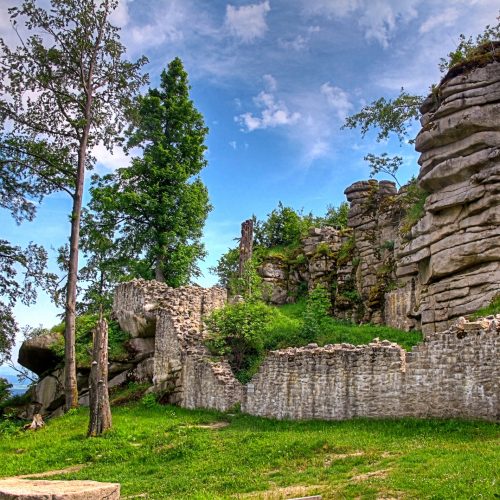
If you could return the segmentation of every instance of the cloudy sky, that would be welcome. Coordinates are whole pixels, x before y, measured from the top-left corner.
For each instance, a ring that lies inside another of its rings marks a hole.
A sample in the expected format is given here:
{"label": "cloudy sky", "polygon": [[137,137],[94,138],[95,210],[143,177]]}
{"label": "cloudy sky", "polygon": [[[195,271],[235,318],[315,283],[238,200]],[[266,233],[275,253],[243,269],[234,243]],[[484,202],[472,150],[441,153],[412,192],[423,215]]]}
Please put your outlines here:
{"label": "cloudy sky", "polygon": [[[162,69],[177,55],[182,59],[190,77],[193,99],[210,129],[207,157],[209,165],[203,174],[214,207],[205,228],[205,242],[209,255],[202,267],[206,272],[200,284],[209,285],[216,281],[207,271],[240,233],[240,222],[254,214],[263,219],[280,201],[288,205],[321,215],[328,204],[339,205],[344,199],[343,190],[351,183],[368,177],[368,169],[362,158],[367,154],[385,151],[401,154],[406,159],[400,175],[402,182],[418,172],[417,155],[409,146],[400,147],[397,143],[377,144],[371,134],[362,140],[358,131],[340,131],[344,118],[379,96],[395,96],[401,87],[413,93],[426,94],[431,84],[439,80],[438,60],[457,46],[459,34],[477,34],[498,15],[498,0],[450,0],[443,2],[428,0],[265,0],[256,2],[211,0],[123,0],[114,15],[114,23],[122,28],[121,36],[131,58],[147,55],[151,85],[156,87]],[[35,222],[16,226],[5,213],[1,213],[1,237],[25,246],[31,239],[53,249],[64,243],[69,233],[69,200],[62,194],[55,194],[45,201]],[[38,305],[29,309],[17,307],[19,323],[52,326],[57,312],[46,297],[41,297]],[[126,165],[130,160],[117,150],[112,156],[103,147],[95,151],[99,160],[98,171],[105,172]],[[0,0],[0,33],[8,41],[14,40],[6,11],[16,0]]]}

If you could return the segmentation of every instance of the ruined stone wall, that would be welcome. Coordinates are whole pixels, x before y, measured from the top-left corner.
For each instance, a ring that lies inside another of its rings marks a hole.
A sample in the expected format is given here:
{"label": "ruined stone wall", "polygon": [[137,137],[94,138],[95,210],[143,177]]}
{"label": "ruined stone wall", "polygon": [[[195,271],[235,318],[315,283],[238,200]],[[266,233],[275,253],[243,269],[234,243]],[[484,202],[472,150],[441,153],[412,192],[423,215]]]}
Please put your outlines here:
{"label": "ruined stone wall", "polygon": [[366,346],[332,345],[320,348],[313,344],[304,348],[294,348],[270,352],[259,371],[247,385],[242,410],[250,414],[281,419],[344,419],[356,417],[454,417],[496,420],[500,417],[500,368],[497,355],[500,342],[500,314],[497,318],[470,323],[464,321],[445,332],[427,335],[424,343],[407,353],[400,347],[387,341],[374,342]]}
{"label": "ruined stone wall", "polygon": [[134,280],[118,286],[115,293],[114,310],[121,327],[135,336],[151,331],[154,325],[155,349],[154,353],[153,386],[163,401],[189,408],[205,407],[225,411],[241,399],[242,386],[234,377],[227,362],[213,362],[203,343],[203,317],[226,303],[227,290],[217,287],[206,289],[196,286],[182,287],[174,289],[155,281]]}

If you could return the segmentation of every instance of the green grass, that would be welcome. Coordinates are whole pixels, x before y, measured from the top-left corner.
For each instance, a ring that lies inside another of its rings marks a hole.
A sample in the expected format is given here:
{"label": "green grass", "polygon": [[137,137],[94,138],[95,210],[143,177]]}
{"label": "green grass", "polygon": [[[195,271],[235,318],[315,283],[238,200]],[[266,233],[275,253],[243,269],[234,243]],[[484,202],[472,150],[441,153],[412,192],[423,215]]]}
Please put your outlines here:
{"label": "green grass", "polygon": [[492,315],[500,313],[500,295],[497,295],[488,306],[480,309],[471,315],[470,316],[471,319],[475,319]]}
{"label": "green grass", "polygon": [[[297,422],[268,420],[239,414],[230,415],[209,411],[190,411],[170,406],[146,408],[141,402],[113,409],[113,429],[101,438],[86,438],[87,411],[82,409],[51,421],[40,431],[0,437],[1,476],[35,473],[83,464],[82,471],[57,477],[61,479],[87,479],[122,483],[122,496],[145,494],[151,499],[190,499],[261,498],[264,491],[273,491],[276,495],[265,498],[290,498],[294,496],[321,494],[324,499],[353,498],[373,499],[380,498],[448,499],[495,498],[498,493],[499,434],[497,425],[481,422],[426,420],[356,420],[340,422]],[[229,423],[227,427],[214,429],[197,426],[222,421]]]}
{"label": "green grass", "polygon": [[285,305],[277,308],[277,312],[266,334],[265,345],[267,350],[301,346],[313,341],[321,346],[328,344],[347,343],[356,345],[369,343],[375,338],[386,339],[397,343],[407,350],[411,350],[412,347],[422,341],[422,333],[417,331],[407,332],[381,325],[373,325],[369,324],[359,325],[354,323],[333,318],[327,318],[322,324],[321,332],[314,338],[304,339],[301,332],[306,305],[305,301],[298,301],[297,303]]}

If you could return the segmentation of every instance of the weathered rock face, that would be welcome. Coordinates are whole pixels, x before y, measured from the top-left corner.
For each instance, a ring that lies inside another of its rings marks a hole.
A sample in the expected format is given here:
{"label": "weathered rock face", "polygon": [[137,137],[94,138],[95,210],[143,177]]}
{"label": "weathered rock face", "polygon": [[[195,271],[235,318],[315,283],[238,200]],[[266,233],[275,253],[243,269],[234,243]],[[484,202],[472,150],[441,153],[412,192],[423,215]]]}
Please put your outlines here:
{"label": "weathered rock face", "polygon": [[[419,309],[423,332],[430,332],[445,328],[459,316],[470,313],[487,304],[500,292],[500,103],[500,63],[495,62],[450,79],[440,86],[436,95],[430,95],[422,108],[422,130],[417,137],[416,148],[421,153],[419,183],[429,194],[425,205],[426,215],[412,230],[410,242],[398,249],[397,261],[405,265],[407,270],[397,270],[400,277],[416,277]],[[419,269],[411,274],[409,265]]]}
{"label": "weathered rock face", "polygon": [[[213,362],[209,353],[203,342],[203,317],[215,309],[223,306],[227,298],[226,290],[218,287],[207,289],[194,286],[174,289],[160,283],[141,280],[136,280],[119,286],[115,292],[114,309],[118,318],[126,318],[121,324],[122,328],[130,327],[134,330],[138,324],[155,324],[154,353],[154,360],[137,366],[130,376],[131,379],[140,380],[148,376],[152,369],[154,391],[158,394],[163,402],[174,403],[189,408],[207,407],[225,411],[241,399],[242,386],[235,378],[227,362]],[[149,348],[137,338],[129,342],[130,347],[141,350]],[[135,321],[128,321],[132,316]]]}
{"label": "weathered rock face", "polygon": [[22,365],[38,375],[41,375],[46,372],[54,369],[61,360],[50,348],[61,340],[63,334],[57,333],[50,333],[50,334],[38,336],[23,342],[19,351],[18,362]]}
{"label": "weathered rock face", "polygon": [[320,348],[314,345],[304,348],[291,348],[270,353],[257,373],[247,385],[242,410],[250,414],[281,419],[344,419],[356,417],[404,417],[478,418],[494,421],[500,417],[500,395],[498,385],[500,370],[497,354],[500,343],[500,314],[496,316],[474,322],[461,321],[447,331],[428,335],[424,342],[408,353],[399,346],[388,341],[375,341],[367,346],[331,345]]}
{"label": "weathered rock face", "polygon": [[[271,303],[280,304],[294,300],[294,292],[301,287],[309,289],[322,282],[332,291],[333,312],[336,316],[373,323],[382,323],[402,329],[421,329],[426,333],[446,329],[459,316],[471,313],[491,302],[500,291],[500,62],[493,62],[482,67],[445,79],[443,84],[427,99],[422,108],[422,129],[416,140],[416,149],[421,152],[418,184],[427,194],[423,216],[408,234],[402,230],[404,211],[404,190],[398,193],[393,182],[372,180],[356,182],[345,190],[350,206],[348,225],[352,232],[350,237],[331,228],[314,229],[302,243],[300,262],[267,261],[261,268],[261,275],[270,287]],[[350,246],[351,250],[346,260],[344,249]]]}

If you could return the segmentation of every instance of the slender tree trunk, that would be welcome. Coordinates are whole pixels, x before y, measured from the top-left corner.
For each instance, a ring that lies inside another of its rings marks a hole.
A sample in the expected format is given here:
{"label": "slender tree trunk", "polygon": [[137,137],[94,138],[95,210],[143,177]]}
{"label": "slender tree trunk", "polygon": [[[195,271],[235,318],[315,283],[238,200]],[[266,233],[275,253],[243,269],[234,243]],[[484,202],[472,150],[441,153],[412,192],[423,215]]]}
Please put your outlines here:
{"label": "slender tree trunk", "polygon": [[108,326],[106,321],[102,316],[102,309],[100,317],[93,334],[93,352],[90,379],[89,397],[90,403],[90,416],[88,432],[88,437],[96,437],[112,427],[112,419],[109,401],[108,388]]}
{"label": "slender tree trunk", "polygon": [[66,302],[65,327],[65,406],[66,410],[78,406],[78,395],[76,373],[75,338],[76,309],[77,289],[78,257],[78,253],[80,233],[80,223],[84,181],[84,174],[85,166],[84,155],[80,151],[76,181],[76,186],[73,203],[71,222],[70,250]]}
{"label": "slender tree trunk", "polygon": [[155,271],[155,280],[164,283],[165,281],[165,276],[163,272],[162,265],[162,261],[159,257],[156,262]]}

